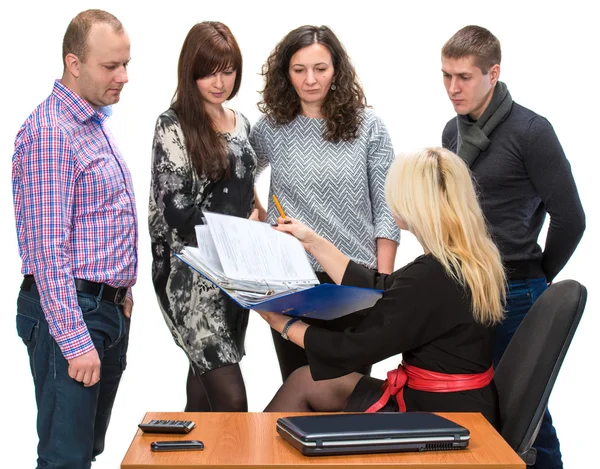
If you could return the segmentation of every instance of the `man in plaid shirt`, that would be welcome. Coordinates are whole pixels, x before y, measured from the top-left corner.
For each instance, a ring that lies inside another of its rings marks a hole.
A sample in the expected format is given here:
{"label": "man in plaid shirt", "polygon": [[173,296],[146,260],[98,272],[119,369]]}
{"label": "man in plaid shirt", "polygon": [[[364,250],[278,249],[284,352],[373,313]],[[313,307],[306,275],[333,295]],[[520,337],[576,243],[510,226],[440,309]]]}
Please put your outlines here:
{"label": "man in plaid shirt", "polygon": [[18,239],[24,277],[17,305],[17,329],[28,350],[38,409],[38,468],[89,468],[94,457],[103,451],[105,434],[119,382],[124,369],[133,301],[130,293],[137,276],[137,219],[131,175],[105,124],[111,105],[119,101],[121,91],[126,82],[130,50],[129,38],[119,20],[109,13],[99,10],[87,10],[76,16],[69,25],[63,41],[64,74],[55,82],[52,94],[33,111],[17,135],[13,160],[13,194]]}

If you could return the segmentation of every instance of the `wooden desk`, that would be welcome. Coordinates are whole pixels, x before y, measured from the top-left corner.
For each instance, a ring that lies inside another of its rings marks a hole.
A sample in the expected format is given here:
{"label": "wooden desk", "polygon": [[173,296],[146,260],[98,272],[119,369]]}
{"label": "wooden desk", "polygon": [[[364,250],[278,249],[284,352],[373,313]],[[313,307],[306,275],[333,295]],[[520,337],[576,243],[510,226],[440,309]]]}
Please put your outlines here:
{"label": "wooden desk", "polygon": [[[437,469],[441,466],[454,469],[484,468],[489,469],[525,469],[525,464],[480,413],[442,413],[438,414],[470,429],[471,437],[468,449],[451,451],[373,454],[367,455],[307,457],[302,455],[279,436],[276,431],[276,421],[279,417],[299,414],[283,413],[182,413],[148,412],[144,418],[144,422],[154,419],[173,420],[193,420],[197,425],[188,435],[145,434],[138,430],[121,465],[121,469],[168,469],[189,469],[201,467],[218,467],[230,469],[267,467],[293,469],[307,466],[316,469],[344,468],[348,467],[376,469],[400,468]],[[150,443],[157,440],[198,439],[204,442],[206,450],[159,453],[150,452]]]}

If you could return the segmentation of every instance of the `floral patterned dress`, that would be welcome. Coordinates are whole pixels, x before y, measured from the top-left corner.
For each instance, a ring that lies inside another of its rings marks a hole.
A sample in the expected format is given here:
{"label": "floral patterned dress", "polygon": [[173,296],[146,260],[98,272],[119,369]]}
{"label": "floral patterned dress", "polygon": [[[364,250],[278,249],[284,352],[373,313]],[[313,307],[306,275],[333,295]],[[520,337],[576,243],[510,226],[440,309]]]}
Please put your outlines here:
{"label": "floral patterned dress", "polygon": [[176,343],[185,351],[195,372],[200,374],[230,364],[238,363],[244,354],[244,341],[248,320],[248,311],[240,307],[210,283],[173,255],[185,245],[197,246],[194,226],[203,223],[203,210],[247,218],[254,207],[254,181],[256,166],[256,156],[248,140],[250,125],[246,117],[236,111],[236,124],[234,132],[222,134],[227,141],[231,163],[230,178],[214,181],[197,174],[187,153],[182,130],[174,111],[170,109],[158,117],[153,142],[150,197],[149,204],[149,227],[153,259],[152,276],[159,305]]}

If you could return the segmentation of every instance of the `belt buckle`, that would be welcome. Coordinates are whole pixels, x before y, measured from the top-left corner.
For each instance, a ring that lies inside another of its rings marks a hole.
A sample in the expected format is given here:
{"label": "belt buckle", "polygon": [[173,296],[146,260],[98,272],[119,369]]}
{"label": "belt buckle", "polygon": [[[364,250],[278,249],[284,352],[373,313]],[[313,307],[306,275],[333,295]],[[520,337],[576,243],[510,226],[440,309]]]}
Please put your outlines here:
{"label": "belt buckle", "polygon": [[124,287],[118,288],[115,295],[114,302],[117,305],[122,306],[126,303],[125,302],[127,295],[127,288]]}

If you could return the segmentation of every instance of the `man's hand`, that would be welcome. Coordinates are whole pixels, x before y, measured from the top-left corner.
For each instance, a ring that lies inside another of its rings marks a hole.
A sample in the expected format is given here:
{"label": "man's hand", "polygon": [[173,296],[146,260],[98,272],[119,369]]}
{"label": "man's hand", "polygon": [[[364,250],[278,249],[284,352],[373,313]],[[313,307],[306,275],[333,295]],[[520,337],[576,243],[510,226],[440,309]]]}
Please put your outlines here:
{"label": "man's hand", "polygon": [[94,385],[100,380],[100,360],[96,348],[78,357],[68,360],[68,374],[73,379],[84,384],[84,386],[89,387]]}
{"label": "man's hand", "polygon": [[129,297],[127,297],[123,306],[123,313],[125,317],[130,318],[131,318],[132,311],[133,307],[133,300]]}

